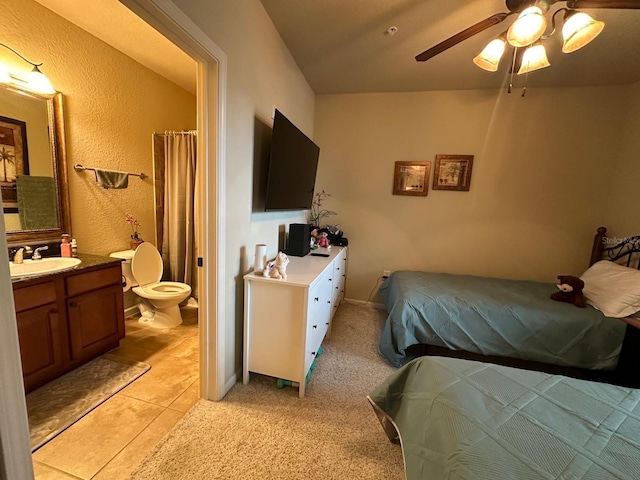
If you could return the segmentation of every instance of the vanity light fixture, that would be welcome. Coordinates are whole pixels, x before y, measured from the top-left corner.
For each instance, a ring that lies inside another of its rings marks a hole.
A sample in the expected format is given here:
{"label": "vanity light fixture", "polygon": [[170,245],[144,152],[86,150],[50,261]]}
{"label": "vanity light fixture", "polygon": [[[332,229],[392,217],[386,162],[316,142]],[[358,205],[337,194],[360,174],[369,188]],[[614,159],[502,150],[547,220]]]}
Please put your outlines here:
{"label": "vanity light fixture", "polygon": [[55,95],[56,91],[47,77],[38,69],[43,63],[35,63],[30,61],[15,50],[3,43],[0,43],[0,46],[4,47],[12,52],[28,63],[33,67],[26,80],[17,77],[9,73],[8,69],[0,61],[0,83],[13,87],[23,87],[38,95],[48,97]]}

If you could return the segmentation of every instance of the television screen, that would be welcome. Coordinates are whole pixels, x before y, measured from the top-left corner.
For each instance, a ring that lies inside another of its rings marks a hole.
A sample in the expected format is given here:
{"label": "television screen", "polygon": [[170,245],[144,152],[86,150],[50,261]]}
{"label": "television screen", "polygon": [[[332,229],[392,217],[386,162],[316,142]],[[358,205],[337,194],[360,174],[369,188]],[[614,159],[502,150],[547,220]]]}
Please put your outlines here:
{"label": "television screen", "polygon": [[294,210],[309,209],[312,203],[319,155],[319,147],[312,141],[280,112],[276,109],[274,120],[265,203],[265,211],[282,210]]}

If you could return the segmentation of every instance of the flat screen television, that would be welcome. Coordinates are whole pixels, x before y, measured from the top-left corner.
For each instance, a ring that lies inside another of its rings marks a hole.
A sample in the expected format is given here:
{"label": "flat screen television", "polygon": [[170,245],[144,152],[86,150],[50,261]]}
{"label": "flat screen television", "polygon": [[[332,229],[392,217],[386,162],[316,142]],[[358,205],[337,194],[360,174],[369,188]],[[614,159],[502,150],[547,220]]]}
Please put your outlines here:
{"label": "flat screen television", "polygon": [[265,202],[265,211],[310,209],[313,198],[319,154],[319,147],[280,112],[276,109],[274,119]]}

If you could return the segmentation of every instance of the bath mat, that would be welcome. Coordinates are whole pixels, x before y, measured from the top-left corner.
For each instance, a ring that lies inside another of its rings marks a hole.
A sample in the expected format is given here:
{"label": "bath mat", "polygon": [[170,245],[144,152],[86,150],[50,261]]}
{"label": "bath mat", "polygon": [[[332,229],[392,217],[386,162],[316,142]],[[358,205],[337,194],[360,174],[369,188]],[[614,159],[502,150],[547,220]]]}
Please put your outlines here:
{"label": "bath mat", "polygon": [[102,403],[150,369],[150,365],[106,354],[95,359],[27,394],[26,399],[30,431],[32,453]]}

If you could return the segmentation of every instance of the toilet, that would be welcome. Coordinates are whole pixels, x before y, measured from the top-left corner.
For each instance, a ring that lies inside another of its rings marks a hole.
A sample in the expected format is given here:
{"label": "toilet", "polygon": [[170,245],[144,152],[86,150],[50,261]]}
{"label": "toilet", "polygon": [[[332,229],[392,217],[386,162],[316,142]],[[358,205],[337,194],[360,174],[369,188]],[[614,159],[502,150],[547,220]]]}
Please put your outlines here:
{"label": "toilet", "polygon": [[180,325],[182,321],[179,305],[191,295],[191,287],[185,283],[160,281],[163,273],[163,265],[161,256],[153,244],[144,242],[135,249],[111,253],[110,257],[124,259],[122,265],[123,273],[133,292],[141,298],[142,302],[138,306],[141,313],[140,322],[156,328],[170,328]]}

